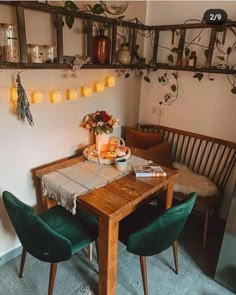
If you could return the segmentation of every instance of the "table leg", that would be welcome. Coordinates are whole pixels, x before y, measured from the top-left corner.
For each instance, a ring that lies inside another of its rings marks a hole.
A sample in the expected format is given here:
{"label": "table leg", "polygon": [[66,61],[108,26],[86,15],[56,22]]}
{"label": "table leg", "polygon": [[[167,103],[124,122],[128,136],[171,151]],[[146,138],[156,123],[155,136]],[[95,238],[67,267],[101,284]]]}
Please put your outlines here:
{"label": "table leg", "polygon": [[119,222],[115,220],[110,220],[106,218],[99,218],[99,295],[115,295],[116,293],[117,276],[118,244],[118,232]]}
{"label": "table leg", "polygon": [[167,186],[166,199],[166,209],[170,208],[172,206],[173,194],[174,184],[174,180],[170,180]]}
{"label": "table leg", "polygon": [[[166,209],[170,208],[172,206],[173,194],[174,185],[174,181],[173,180],[169,182],[167,187],[166,202]],[[178,265],[178,245],[177,241],[175,241],[172,246],[173,252],[176,254],[174,255],[175,263],[176,272],[178,275],[179,270]]]}

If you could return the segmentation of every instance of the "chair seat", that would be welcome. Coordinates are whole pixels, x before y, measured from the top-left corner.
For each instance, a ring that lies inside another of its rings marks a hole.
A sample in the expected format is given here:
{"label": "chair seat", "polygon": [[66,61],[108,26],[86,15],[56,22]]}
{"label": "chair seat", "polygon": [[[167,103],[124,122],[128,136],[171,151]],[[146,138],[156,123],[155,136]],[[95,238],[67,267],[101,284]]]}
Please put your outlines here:
{"label": "chair seat", "polygon": [[91,242],[96,239],[98,231],[98,223],[96,219],[82,210],[77,210],[76,215],[72,215],[69,211],[66,211],[62,206],[56,206],[38,215],[42,220],[46,222],[49,226],[59,234],[70,240],[73,254],[86,246]]}

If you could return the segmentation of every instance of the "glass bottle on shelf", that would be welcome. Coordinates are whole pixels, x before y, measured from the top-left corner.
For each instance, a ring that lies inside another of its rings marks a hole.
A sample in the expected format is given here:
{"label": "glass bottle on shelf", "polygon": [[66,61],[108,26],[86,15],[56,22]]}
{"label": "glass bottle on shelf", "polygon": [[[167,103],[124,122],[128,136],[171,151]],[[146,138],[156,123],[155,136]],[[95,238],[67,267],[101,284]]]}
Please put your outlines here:
{"label": "glass bottle on shelf", "polygon": [[105,30],[100,28],[99,35],[94,37],[93,40],[93,63],[96,64],[109,64],[110,62],[110,58],[111,42],[110,38],[104,34]]}
{"label": "glass bottle on shelf", "polygon": [[4,24],[0,25],[2,26],[4,37],[3,52],[4,62],[19,62],[19,51],[18,38],[16,26],[11,24]]}
{"label": "glass bottle on shelf", "polygon": [[188,66],[193,67],[195,68],[196,66],[197,59],[196,52],[197,51],[192,51],[188,61]]}
{"label": "glass bottle on shelf", "polygon": [[34,63],[43,63],[43,46],[39,45],[32,44],[28,44],[28,52],[29,62]]}
{"label": "glass bottle on shelf", "polygon": [[56,62],[56,46],[52,45],[45,45],[44,48],[44,62],[47,63],[52,63]]}

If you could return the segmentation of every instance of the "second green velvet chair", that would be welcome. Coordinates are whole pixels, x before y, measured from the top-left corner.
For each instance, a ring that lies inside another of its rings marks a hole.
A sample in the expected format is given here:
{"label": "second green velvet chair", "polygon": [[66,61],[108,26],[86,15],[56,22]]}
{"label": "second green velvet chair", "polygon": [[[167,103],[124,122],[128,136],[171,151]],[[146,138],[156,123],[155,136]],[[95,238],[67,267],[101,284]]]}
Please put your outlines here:
{"label": "second green velvet chair", "polygon": [[8,191],[3,191],[3,201],[8,214],[19,239],[23,247],[19,277],[22,277],[25,260],[27,252],[36,258],[42,261],[51,263],[49,282],[48,293],[49,295],[53,294],[54,283],[56,275],[57,263],[71,258],[72,254],[82,249],[98,238],[98,225],[97,220],[88,214],[78,209],[75,216],[60,206],[53,207],[38,215],[35,215],[32,208],[21,201]]}
{"label": "second green velvet chair", "polygon": [[146,256],[151,256],[160,253],[168,248],[175,243],[174,250],[176,269],[178,269],[177,246],[176,242],[191,212],[196,200],[196,194],[192,193],[184,203],[173,207],[161,213],[157,211],[157,207],[149,204],[145,204],[139,208],[120,222],[119,236],[119,240],[127,246],[127,251],[140,256],[140,262],[143,282],[144,294],[148,295],[146,264]]}

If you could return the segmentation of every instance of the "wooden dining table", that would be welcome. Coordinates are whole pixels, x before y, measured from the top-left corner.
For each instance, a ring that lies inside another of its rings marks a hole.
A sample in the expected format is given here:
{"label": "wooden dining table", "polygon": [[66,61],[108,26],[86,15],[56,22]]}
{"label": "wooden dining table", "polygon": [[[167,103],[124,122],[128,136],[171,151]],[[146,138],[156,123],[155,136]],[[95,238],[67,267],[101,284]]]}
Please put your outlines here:
{"label": "wooden dining table", "polygon": [[[177,175],[177,171],[164,167],[163,168],[168,175],[165,177],[136,177],[131,173],[111,182],[103,187],[94,190],[81,196],[77,197],[77,205],[81,208],[87,211],[97,217],[99,222],[99,295],[116,295],[117,277],[118,243],[119,221],[128,215],[143,203],[149,201],[153,196],[158,197],[157,192],[164,190],[166,191],[166,197],[165,204],[166,208],[170,208],[172,204],[174,182]],[[81,156],[73,159],[68,160],[40,169],[36,169],[36,176],[42,179],[45,174],[70,166],[84,160]],[[52,199],[46,198],[42,196],[47,208],[51,206]]]}

